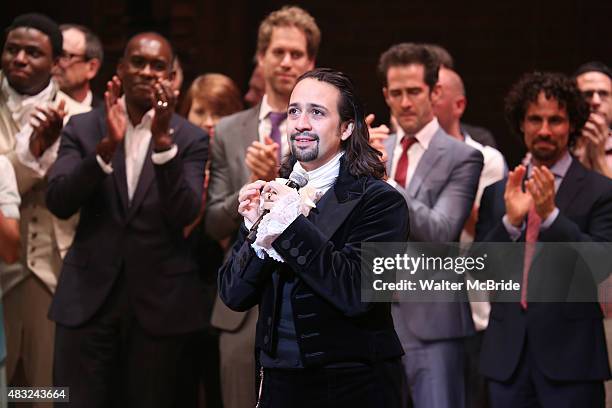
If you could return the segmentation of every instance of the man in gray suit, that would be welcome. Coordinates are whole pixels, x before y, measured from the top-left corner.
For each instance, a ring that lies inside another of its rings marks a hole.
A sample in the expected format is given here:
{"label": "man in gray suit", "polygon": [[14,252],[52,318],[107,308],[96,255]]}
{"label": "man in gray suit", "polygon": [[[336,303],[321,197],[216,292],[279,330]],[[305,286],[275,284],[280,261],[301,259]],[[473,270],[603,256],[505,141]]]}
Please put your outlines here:
{"label": "man in gray suit", "polygon": [[[300,7],[284,7],[267,16],[259,27],[256,57],[265,79],[265,94],[260,104],[252,108],[222,119],[217,126],[212,151],[211,170],[205,219],[206,231],[214,239],[234,238],[242,219],[238,212],[238,192],[243,185],[259,179],[269,181],[277,177],[281,155],[289,152],[286,136],[286,113],[291,92],[298,77],[313,68],[320,41],[320,32],[313,17]],[[220,342],[222,395],[225,408],[253,407],[255,403],[255,379],[254,356],[255,324],[257,320],[257,310],[253,309],[244,313],[232,312],[217,299],[213,310],[212,325],[222,330]]]}
{"label": "man in gray suit", "polygon": [[[474,200],[483,163],[483,157],[480,152],[449,136],[440,126],[434,115],[432,105],[440,96],[438,77],[439,61],[425,45],[408,43],[393,46],[380,56],[379,71],[384,84],[383,91],[386,102],[399,125],[397,133],[391,135],[383,143],[387,160],[388,182],[402,193],[408,205],[410,216],[410,241],[423,242],[449,242],[458,241],[463,226],[469,214]],[[475,333],[466,293],[458,292],[456,302],[395,303],[392,309],[395,326],[405,351],[403,361],[415,408],[460,408],[465,406],[464,363],[463,338]]]}

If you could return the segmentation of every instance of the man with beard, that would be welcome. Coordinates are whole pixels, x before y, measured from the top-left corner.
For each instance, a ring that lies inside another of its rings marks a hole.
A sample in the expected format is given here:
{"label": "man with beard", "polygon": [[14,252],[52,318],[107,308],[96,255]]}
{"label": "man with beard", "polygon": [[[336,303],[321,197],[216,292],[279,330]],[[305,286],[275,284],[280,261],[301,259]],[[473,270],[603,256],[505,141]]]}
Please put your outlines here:
{"label": "man with beard", "polygon": [[481,371],[488,379],[492,408],[535,406],[546,408],[581,407],[604,407],[603,381],[610,377],[602,320],[602,311],[597,302],[567,303],[538,302],[538,285],[545,289],[560,287],[566,297],[571,288],[582,284],[583,291],[596,295],[596,283],[591,275],[585,283],[573,268],[575,261],[550,264],[571,255],[571,251],[546,252],[550,246],[534,250],[535,242],[612,242],[612,180],[584,168],[570,153],[570,148],[578,137],[588,117],[588,106],[573,81],[560,74],[535,72],[524,76],[514,85],[506,98],[505,107],[507,119],[514,132],[520,134],[531,156],[529,166],[519,165],[506,178],[488,187],[483,194],[476,232],[476,240],[488,242],[524,242],[524,257],[504,257],[504,269],[516,272],[522,281],[520,301],[492,304],[491,318],[483,340],[480,365]]}
{"label": "man with beard", "polygon": [[203,328],[205,315],[202,285],[196,260],[182,230],[195,220],[200,210],[208,141],[204,132],[174,113],[177,95],[171,88],[173,51],[168,41],[157,33],[140,33],[130,39],[118,66],[117,74],[107,85],[104,107],[74,118],[64,130],[58,159],[50,172],[47,202],[51,212],[64,219],[81,210],[81,216],[74,244],[67,254],[49,316],[57,323],[54,376],[54,385],[70,387],[70,404],[74,407],[156,407],[191,406],[188,400],[195,397],[195,381],[191,378],[181,379],[181,374],[188,372],[188,347],[195,332]]}
{"label": "man with beard", "polygon": [[73,24],[64,24],[60,26],[63,38],[63,52],[54,74],[55,79],[59,85],[61,90],[80,103],[95,108],[102,105],[103,101],[98,97],[92,94],[90,82],[97,74],[102,64],[103,58],[103,48],[100,40],[90,29],[84,26]]}
{"label": "man with beard", "polygon": [[[309,183],[298,192],[277,181],[268,182],[261,180],[245,185],[240,191],[238,212],[245,218],[229,259],[219,271],[219,293],[224,302],[234,310],[243,311],[259,305],[256,344],[256,354],[261,366],[258,407],[265,408],[329,406],[350,407],[405,407],[402,363],[402,347],[394,330],[389,303],[362,302],[361,245],[365,242],[393,242],[405,240],[408,232],[408,210],[400,194],[382,180],[385,170],[378,153],[368,142],[368,133],[363,111],[352,84],[344,74],[328,69],[317,69],[302,75],[292,92],[288,110],[288,125],[291,153],[284,162],[282,173],[286,178],[291,171],[307,172]],[[254,242],[248,241],[249,229],[262,213],[260,202],[262,198],[271,210],[261,221]]]}
{"label": "man with beard", "polygon": [[[2,283],[7,345],[7,379],[10,386],[51,386],[54,325],[46,316],[55,290],[63,256],[72,242],[76,220],[60,221],[50,213],[45,203],[46,172],[57,156],[60,131],[70,115],[88,110],[60,91],[50,76],[62,52],[62,33],[55,22],[40,14],[25,14],[17,17],[8,28],[2,54],[2,71],[0,75],[0,152],[9,158],[14,168],[22,204],[19,219],[22,241],[20,262],[3,268],[0,274]],[[35,406],[46,407],[52,404],[38,401]]]}
{"label": "man with beard", "polygon": [[[207,207],[205,211],[205,227],[208,234],[216,240],[234,237],[243,218],[238,212],[238,196],[240,188],[245,184],[259,179],[269,181],[277,177],[281,157],[290,151],[285,136],[287,109],[290,95],[298,77],[313,68],[320,41],[320,32],[313,17],[300,7],[284,7],[267,16],[259,27],[256,57],[265,81],[265,94],[260,104],[252,108],[222,119],[216,127],[213,146]],[[212,325],[222,330],[220,337],[221,373],[223,400],[225,408],[246,408],[254,405],[252,372],[254,368],[253,351],[257,310],[240,313],[232,312],[217,299],[212,316]]]}

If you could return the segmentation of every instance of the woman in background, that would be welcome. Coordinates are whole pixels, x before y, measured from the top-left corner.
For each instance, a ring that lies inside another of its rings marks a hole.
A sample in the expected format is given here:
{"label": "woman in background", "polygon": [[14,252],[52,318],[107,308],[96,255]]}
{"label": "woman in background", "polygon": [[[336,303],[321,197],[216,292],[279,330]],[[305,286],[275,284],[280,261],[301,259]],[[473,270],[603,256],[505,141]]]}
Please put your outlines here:
{"label": "woman in background", "polygon": [[214,136],[214,127],[222,117],[226,116],[239,111],[243,109],[242,97],[239,89],[232,79],[224,75],[216,73],[210,73],[198,77],[194,80],[186,94],[182,109],[182,114],[192,123],[207,131],[212,140]]}
{"label": "woman in background", "polygon": [[[216,277],[218,269],[223,261],[224,253],[230,242],[217,242],[205,235],[201,222],[205,206],[210,164],[213,159],[210,154],[214,140],[214,128],[221,118],[239,111],[243,109],[242,96],[238,87],[230,78],[221,74],[211,73],[197,77],[190,86],[185,95],[180,113],[192,123],[204,129],[209,134],[209,158],[205,172],[203,205],[200,217],[190,226],[185,228],[185,236],[192,234],[202,271],[202,278],[205,284],[207,305],[212,313],[213,304],[217,293]],[[210,326],[201,333],[194,348],[197,355],[193,360],[200,379],[204,386],[205,398],[201,398],[199,406],[214,408],[222,406],[221,397],[219,350],[219,334],[214,327]]]}

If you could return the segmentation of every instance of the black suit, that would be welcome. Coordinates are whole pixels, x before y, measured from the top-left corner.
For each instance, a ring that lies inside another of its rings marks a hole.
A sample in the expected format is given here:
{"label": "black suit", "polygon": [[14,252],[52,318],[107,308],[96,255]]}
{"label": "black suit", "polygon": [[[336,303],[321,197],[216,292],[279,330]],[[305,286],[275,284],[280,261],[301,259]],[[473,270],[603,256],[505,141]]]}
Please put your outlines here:
{"label": "black suit", "polygon": [[[283,277],[295,277],[295,284],[290,297],[301,360],[304,367],[315,370],[334,364],[364,362],[370,364],[391,360],[396,362],[396,370],[390,381],[378,378],[391,388],[401,383],[402,371],[398,358],[404,353],[394,328],[389,303],[366,303],[361,301],[361,263],[360,244],[365,241],[386,242],[405,241],[408,230],[408,216],[406,204],[401,195],[386,183],[367,177],[357,178],[350,175],[341,160],[341,170],[335,185],[327,191],[307,218],[301,215],[271,244],[286,262],[281,264],[268,258],[259,259],[245,239],[246,230],[243,226],[230,258],[219,271],[219,287],[221,299],[232,309],[240,311],[259,305],[259,318],[257,327],[256,348],[274,357],[277,340]],[[379,393],[369,398],[378,398],[378,406],[394,406],[392,395]],[[295,395],[288,406],[299,406],[312,400],[308,394],[303,402]],[[275,281],[271,278],[273,271],[279,271],[281,278]],[[372,406],[362,400],[362,406]],[[365,392],[363,388],[353,397]]]}
{"label": "black suit", "polygon": [[[521,368],[530,361],[547,380],[575,383],[598,383],[610,377],[602,320],[603,316],[598,303],[549,303],[532,301],[525,312],[518,303],[493,303],[489,325],[485,335],[481,353],[481,370],[487,378],[507,385],[515,381]],[[574,159],[560,185],[555,198],[556,205],[561,212],[549,228],[540,231],[538,242],[612,242],[612,180],[585,169],[578,161]],[[569,289],[570,282],[575,285],[577,276],[575,253],[557,250],[553,257],[549,247],[534,256],[529,276],[528,301],[532,293],[546,285],[549,292]],[[477,240],[491,242],[510,242],[510,237],[502,222],[505,211],[504,195],[506,179],[486,188],[481,202],[477,233]],[[507,257],[504,262],[513,264],[520,281],[523,264],[522,251],[519,256]],[[586,290],[595,295],[597,282],[591,277],[579,276]],[[492,403],[500,402],[492,390]],[[547,398],[546,391],[537,390],[543,399]],[[565,394],[565,401],[571,400],[572,396]],[[556,406],[565,406],[566,402],[559,402]],[[525,240],[523,231],[520,241]],[[564,395],[559,391],[558,396]]]}
{"label": "black suit", "polygon": [[[201,203],[204,168],[207,156],[208,139],[202,131],[174,114],[170,125],[178,152],[174,158],[162,165],[153,165],[151,142],[131,203],[128,199],[123,143],[118,147],[112,160],[113,174],[108,176],[96,161],[96,145],[106,133],[104,109],[97,109],[89,113],[73,117],[63,131],[59,156],[50,172],[47,202],[49,209],[59,218],[67,218],[80,210],[80,220],[74,242],[66,257],[49,315],[57,324],[62,333],[80,329],[89,330],[111,316],[124,318],[126,314],[134,319],[126,325],[128,331],[136,324],[146,336],[179,336],[199,330],[206,325],[202,284],[198,275],[198,267],[187,241],[183,237],[183,227],[190,224],[198,215]],[[63,372],[69,358],[85,358],[83,350],[72,350],[73,356],[63,356],[63,352],[71,353],[60,344],[56,349],[56,374]],[[71,387],[71,403],[76,392]]]}

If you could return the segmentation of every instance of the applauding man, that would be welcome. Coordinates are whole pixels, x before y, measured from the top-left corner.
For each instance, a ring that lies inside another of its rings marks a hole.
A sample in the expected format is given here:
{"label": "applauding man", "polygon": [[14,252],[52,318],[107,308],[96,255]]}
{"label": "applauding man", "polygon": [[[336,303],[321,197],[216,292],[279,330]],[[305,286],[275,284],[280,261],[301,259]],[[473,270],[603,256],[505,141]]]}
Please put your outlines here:
{"label": "applauding man", "polygon": [[130,39],[118,67],[117,75],[108,83],[104,107],[73,119],[64,130],[58,159],[51,171],[47,198],[48,206],[54,214],[65,219],[81,209],[81,217],[74,245],[67,254],[49,316],[57,322],[54,379],[56,385],[70,387],[70,401],[72,407],[169,407],[190,394],[178,387],[191,382],[178,380],[177,373],[189,372],[181,365],[192,333],[204,326],[203,296],[196,263],[182,234],[183,228],[194,221],[200,209],[208,140],[202,131],[174,114],[176,95],[171,89],[173,51],[167,39],[155,33],[142,33]]}
{"label": "applauding man", "polygon": [[[509,173],[507,180],[502,180],[486,188],[482,198],[476,232],[478,241],[499,242],[524,242],[524,257],[504,257],[504,269],[516,273],[522,280],[520,301],[492,304],[490,322],[483,340],[480,365],[482,373],[489,379],[491,406],[495,408],[536,406],[543,407],[604,407],[603,381],[610,377],[602,320],[602,311],[597,302],[568,303],[544,303],[540,294],[556,288],[569,297],[575,288],[581,286],[582,293],[596,293],[596,283],[590,274],[587,281],[573,267],[572,253],[549,244],[557,242],[571,242],[612,241],[612,181],[584,167],[568,152],[588,118],[588,107],[572,80],[562,75],[536,72],[525,76],[515,84],[506,99],[506,115],[514,132],[520,134],[531,156],[531,161],[527,167],[520,165]],[[550,243],[535,250],[535,243]]]}

